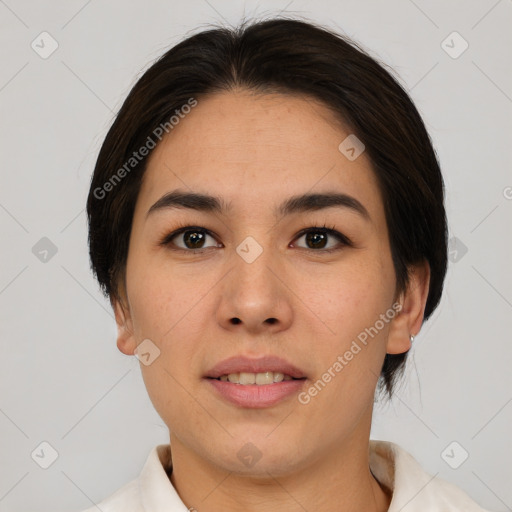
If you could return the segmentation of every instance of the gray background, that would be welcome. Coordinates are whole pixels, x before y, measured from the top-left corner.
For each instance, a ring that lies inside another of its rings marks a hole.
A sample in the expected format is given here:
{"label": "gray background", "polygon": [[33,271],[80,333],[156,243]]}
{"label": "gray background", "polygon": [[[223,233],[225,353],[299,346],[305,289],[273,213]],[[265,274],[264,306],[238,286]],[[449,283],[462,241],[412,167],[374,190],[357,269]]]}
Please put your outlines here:
{"label": "gray background", "polygon": [[[494,511],[511,510],[512,339],[512,293],[511,252],[512,183],[510,143],[512,116],[511,28],[512,4],[511,0],[451,1],[249,1],[191,0],[186,2],[73,0],[48,2],[0,0],[0,132],[1,156],[0,221],[2,232],[0,276],[0,342],[0,511],[70,511],[83,509],[112,493],[138,474],[152,446],[169,441],[167,429],[152,407],[144,387],[137,359],[123,355],[116,348],[114,319],[89,270],[84,209],[90,176],[101,142],[119,106],[142,71],[169,46],[212,22],[236,23],[242,18],[282,12],[308,17],[354,38],[397,72],[423,116],[437,150],[445,176],[451,245],[451,258],[442,304],[415,340],[404,383],[391,404],[376,406],[372,438],[396,441],[413,454],[427,471],[457,484],[482,505]],[[39,52],[51,50],[51,40],[39,34],[46,30],[59,46],[46,60],[30,46],[33,42]],[[39,466],[50,461],[51,449],[39,446],[46,440],[59,455],[47,470]],[[459,464],[467,452],[470,456],[455,470],[451,466]]]}

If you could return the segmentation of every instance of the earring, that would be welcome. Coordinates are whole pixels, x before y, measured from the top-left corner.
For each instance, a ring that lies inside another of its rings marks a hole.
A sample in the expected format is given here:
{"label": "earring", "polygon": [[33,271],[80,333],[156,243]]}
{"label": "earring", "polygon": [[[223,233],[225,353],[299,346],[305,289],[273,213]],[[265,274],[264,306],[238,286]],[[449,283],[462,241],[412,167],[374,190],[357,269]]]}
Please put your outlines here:
{"label": "earring", "polygon": [[410,342],[412,343],[414,340],[415,336],[411,334],[410,337]]}

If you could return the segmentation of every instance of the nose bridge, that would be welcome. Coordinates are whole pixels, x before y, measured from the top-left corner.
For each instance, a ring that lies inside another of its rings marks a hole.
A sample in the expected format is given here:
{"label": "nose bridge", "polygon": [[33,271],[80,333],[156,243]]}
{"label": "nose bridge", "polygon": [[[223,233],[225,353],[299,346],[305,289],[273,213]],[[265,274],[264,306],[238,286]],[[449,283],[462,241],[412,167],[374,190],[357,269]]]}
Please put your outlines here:
{"label": "nose bridge", "polygon": [[258,236],[261,243],[253,236],[247,236],[236,248],[233,256],[234,266],[234,273],[233,277],[235,281],[248,288],[249,293],[252,290],[259,293],[270,290],[274,286],[273,279],[273,274],[270,269],[274,266],[279,264],[274,256],[274,250],[269,241],[270,237],[266,237],[266,242],[262,241],[263,236]]}

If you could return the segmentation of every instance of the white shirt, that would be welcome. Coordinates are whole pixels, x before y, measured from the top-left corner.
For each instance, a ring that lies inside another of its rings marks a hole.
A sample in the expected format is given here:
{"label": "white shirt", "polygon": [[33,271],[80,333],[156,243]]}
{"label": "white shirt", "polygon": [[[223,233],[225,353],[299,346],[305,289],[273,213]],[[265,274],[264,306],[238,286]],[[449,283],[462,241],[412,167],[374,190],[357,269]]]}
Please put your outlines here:
{"label": "white shirt", "polygon": [[[488,512],[475,503],[467,494],[455,485],[426,473],[411,455],[397,444],[385,441],[370,440],[370,468],[377,481],[392,491],[392,498],[388,512]],[[109,497],[97,505],[102,512],[185,512],[189,510],[178,495],[167,474],[165,468],[171,468],[171,451],[169,443],[153,447],[139,476],[125,485]],[[82,512],[98,512],[96,505]]]}

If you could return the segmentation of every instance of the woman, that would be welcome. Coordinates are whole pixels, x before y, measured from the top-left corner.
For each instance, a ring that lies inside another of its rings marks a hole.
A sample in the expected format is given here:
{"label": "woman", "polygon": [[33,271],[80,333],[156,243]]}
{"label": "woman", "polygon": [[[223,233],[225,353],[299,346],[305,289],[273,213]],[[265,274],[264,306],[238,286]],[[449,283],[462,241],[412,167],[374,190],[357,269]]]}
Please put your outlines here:
{"label": "woman", "polygon": [[424,472],[410,454],[394,443],[369,440],[375,391],[391,395],[415,336],[440,302],[447,261],[447,237],[443,182],[436,155],[419,113],[399,83],[378,63],[351,41],[311,23],[283,18],[242,25],[236,30],[216,28],[193,35],[165,53],[135,84],[106,137],[95,168],[87,204],[91,265],[116,314],[119,351],[139,358],[143,377],[154,407],[169,428],[170,444],[154,447],[139,477],[98,505],[102,511],[219,510],[418,511],[483,510],[461,490]]}

